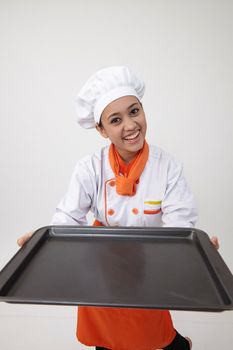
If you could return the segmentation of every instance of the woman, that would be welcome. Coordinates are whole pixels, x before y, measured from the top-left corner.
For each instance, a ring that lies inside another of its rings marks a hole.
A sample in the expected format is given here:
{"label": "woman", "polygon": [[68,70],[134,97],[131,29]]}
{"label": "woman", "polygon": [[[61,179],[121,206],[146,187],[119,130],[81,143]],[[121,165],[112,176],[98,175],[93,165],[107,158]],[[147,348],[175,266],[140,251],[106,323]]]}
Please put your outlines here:
{"label": "woman", "polygon": [[[78,162],[73,174],[68,191],[58,206],[51,223],[53,225],[87,225],[86,215],[90,209],[96,218],[94,225],[113,226],[159,226],[194,227],[197,217],[197,212],[193,196],[185,180],[181,164],[161,149],[147,144],[145,138],[147,126],[145,115],[141,101],[144,93],[144,83],[139,79],[126,67],[110,67],[99,71],[91,77],[80,91],[76,100],[76,106],[79,124],[85,128],[96,128],[100,135],[110,140],[111,144],[90,156],[86,157]],[[147,349],[191,349],[191,340],[183,337],[174,329],[169,311],[165,310],[154,310],[86,307],[79,307],[78,318],[77,337],[83,344],[111,349],[129,350],[134,349],[142,350]],[[27,234],[17,241],[22,246],[31,234]],[[213,242],[217,247],[218,241],[214,238]]]}

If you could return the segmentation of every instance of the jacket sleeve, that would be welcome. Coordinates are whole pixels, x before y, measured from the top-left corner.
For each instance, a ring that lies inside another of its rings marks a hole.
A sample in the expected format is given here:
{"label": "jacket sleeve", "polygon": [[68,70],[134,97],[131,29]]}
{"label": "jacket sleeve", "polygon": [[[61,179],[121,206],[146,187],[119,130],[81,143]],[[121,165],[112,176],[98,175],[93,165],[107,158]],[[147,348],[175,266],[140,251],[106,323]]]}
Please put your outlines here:
{"label": "jacket sleeve", "polygon": [[192,193],[189,188],[183,173],[183,168],[181,164],[175,160],[170,160],[168,167],[167,176],[167,185],[164,198],[162,202],[162,215],[163,227],[194,227],[197,220],[197,209],[193,194]]}
{"label": "jacket sleeve", "polygon": [[86,215],[90,209],[92,204],[94,192],[93,186],[93,182],[87,168],[85,168],[82,163],[78,163],[72,175],[68,190],[67,192],[56,208],[55,212],[52,219],[50,223],[52,225],[87,225]]}

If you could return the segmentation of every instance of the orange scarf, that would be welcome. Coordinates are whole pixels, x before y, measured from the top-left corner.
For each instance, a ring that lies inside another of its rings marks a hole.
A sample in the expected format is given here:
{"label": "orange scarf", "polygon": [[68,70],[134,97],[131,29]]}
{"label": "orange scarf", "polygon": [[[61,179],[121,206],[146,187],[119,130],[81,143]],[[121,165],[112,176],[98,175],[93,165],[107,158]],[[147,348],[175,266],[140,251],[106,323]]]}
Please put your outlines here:
{"label": "orange scarf", "polygon": [[[135,158],[125,167],[123,162],[118,152],[113,144],[110,145],[109,152],[109,161],[112,169],[115,175],[116,181],[116,190],[118,194],[131,196],[135,195],[136,191],[136,186],[139,182],[140,176],[143,171],[149,156],[149,148],[147,143],[145,140],[143,147],[139,152]],[[122,175],[122,166],[125,172]]]}

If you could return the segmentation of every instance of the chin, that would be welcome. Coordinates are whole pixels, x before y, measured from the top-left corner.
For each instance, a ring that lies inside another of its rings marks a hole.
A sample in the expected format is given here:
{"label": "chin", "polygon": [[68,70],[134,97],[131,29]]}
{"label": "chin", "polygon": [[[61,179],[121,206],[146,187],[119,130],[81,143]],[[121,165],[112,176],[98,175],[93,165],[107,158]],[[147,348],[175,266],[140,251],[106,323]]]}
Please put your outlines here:
{"label": "chin", "polygon": [[136,152],[140,151],[142,148],[144,144],[144,140],[143,142],[141,142],[137,144],[133,145],[130,147],[128,147],[128,150],[135,153]]}

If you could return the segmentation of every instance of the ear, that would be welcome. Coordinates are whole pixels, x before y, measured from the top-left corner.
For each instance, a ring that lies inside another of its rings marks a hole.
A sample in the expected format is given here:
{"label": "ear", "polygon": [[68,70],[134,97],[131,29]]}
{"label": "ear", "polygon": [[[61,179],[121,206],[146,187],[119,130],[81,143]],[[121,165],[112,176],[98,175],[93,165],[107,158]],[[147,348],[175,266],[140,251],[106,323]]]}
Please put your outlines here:
{"label": "ear", "polygon": [[98,132],[99,132],[102,137],[107,138],[108,138],[108,136],[103,126],[102,126],[98,124],[96,124],[95,127]]}

